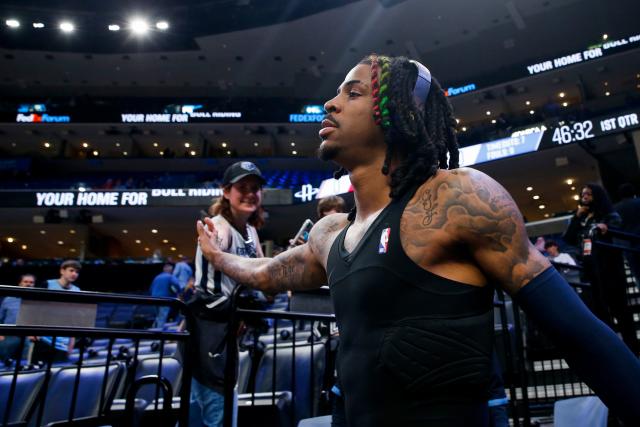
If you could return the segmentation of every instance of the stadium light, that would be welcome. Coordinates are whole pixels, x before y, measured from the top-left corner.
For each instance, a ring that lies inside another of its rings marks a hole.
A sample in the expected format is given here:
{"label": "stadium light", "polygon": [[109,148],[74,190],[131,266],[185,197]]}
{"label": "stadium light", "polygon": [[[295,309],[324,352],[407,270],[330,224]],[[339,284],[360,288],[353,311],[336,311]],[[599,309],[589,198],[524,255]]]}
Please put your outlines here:
{"label": "stadium light", "polygon": [[149,26],[146,20],[139,18],[135,18],[130,21],[130,29],[134,34],[139,35],[143,35],[147,33],[149,29]]}
{"label": "stadium light", "polygon": [[35,22],[33,23],[32,24],[33,28],[40,29],[45,27],[45,24],[41,22]]}
{"label": "stadium light", "polygon": [[156,24],[156,28],[159,30],[164,31],[168,29],[169,27],[169,25],[167,21],[158,21]]}
{"label": "stadium light", "polygon": [[6,25],[11,28],[18,28],[20,27],[20,23],[18,20],[14,19],[7,19],[5,22]]}
{"label": "stadium light", "polygon": [[59,29],[65,33],[70,33],[74,31],[76,29],[75,28],[74,24],[68,21],[64,21],[59,24]]}
{"label": "stadium light", "polygon": [[120,30],[120,26],[116,24],[112,24],[108,25],[108,30],[111,31],[118,31]]}

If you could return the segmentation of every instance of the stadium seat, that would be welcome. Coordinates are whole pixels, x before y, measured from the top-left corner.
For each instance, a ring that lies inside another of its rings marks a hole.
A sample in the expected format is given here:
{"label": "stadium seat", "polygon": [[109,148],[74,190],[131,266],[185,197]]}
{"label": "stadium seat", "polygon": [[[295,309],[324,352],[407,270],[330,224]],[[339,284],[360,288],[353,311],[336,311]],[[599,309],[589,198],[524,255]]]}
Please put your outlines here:
{"label": "stadium seat", "polygon": [[305,344],[295,346],[295,385],[292,380],[293,345],[276,345],[276,356],[275,385],[272,381],[273,376],[274,350],[274,345],[267,346],[256,371],[255,392],[291,391],[294,399],[293,406],[295,413],[294,417],[296,421],[313,416],[316,413],[320,396],[320,390],[324,374],[325,360],[325,343],[313,344],[313,367],[311,363],[311,345]]}
{"label": "stadium seat", "polygon": [[[73,392],[78,368],[74,366],[61,368],[53,373],[47,388],[45,403],[42,420],[42,426],[50,423],[68,420],[71,408]],[[98,417],[100,410],[100,402],[106,367],[105,365],[81,366],[76,402],[72,419],[92,417]],[[109,367],[104,397],[104,406],[110,405],[118,379],[125,373],[124,365],[120,363],[113,363]],[[38,404],[32,414],[29,425],[35,427],[40,409]]]}
{"label": "stadium seat", "polygon": [[607,427],[608,409],[597,396],[587,396],[556,401],[554,405],[554,427]]}
{"label": "stadium seat", "polygon": [[[182,367],[179,361],[172,357],[164,357],[162,360],[162,370],[161,375],[168,380],[172,387],[174,396],[178,396],[182,379]],[[139,359],[139,363],[136,369],[135,378],[136,380],[144,376],[151,375],[157,375],[158,371],[159,357],[152,357],[150,358]],[[136,397],[151,402],[155,399],[156,393],[156,388],[152,385],[146,385],[141,387]]]}
{"label": "stadium seat", "polygon": [[[45,377],[45,371],[40,370],[29,372],[22,372],[18,374],[15,391],[10,410],[8,422],[11,423],[25,422],[31,409],[35,402]],[[0,374],[0,422],[4,420],[8,407],[10,390],[13,379],[13,373]]]}
{"label": "stadium seat", "polygon": [[246,393],[247,387],[249,382],[249,378],[251,373],[251,357],[249,351],[240,351],[239,354],[239,371],[237,385],[238,389],[238,393]]}
{"label": "stadium seat", "polygon": [[298,423],[298,427],[331,427],[331,420],[332,418],[330,414],[326,416],[319,417],[304,419]]}

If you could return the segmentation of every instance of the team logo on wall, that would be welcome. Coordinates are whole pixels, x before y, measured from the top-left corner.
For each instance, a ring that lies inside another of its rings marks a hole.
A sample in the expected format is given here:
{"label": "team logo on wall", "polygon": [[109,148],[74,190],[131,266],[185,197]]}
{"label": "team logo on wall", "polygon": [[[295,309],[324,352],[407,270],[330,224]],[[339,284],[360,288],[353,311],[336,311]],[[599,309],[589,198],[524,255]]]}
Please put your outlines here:
{"label": "team logo on wall", "polygon": [[386,228],[382,230],[382,232],[380,238],[378,253],[381,254],[387,253],[388,249],[388,245],[390,236],[390,228]]}

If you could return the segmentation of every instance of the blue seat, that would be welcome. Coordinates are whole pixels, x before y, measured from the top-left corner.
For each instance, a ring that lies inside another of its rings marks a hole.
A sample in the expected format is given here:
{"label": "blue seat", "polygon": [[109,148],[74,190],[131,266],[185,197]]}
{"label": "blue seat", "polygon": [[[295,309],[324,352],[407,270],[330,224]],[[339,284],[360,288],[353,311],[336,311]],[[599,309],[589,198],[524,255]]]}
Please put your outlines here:
{"label": "blue seat", "polygon": [[[317,412],[325,366],[325,345],[322,341],[313,345],[313,366],[311,362],[312,348],[310,344],[297,342],[295,346],[295,363],[293,363],[293,346],[289,343],[275,346],[276,352],[274,361],[274,345],[268,345],[258,366],[256,374],[255,387],[255,392],[291,391],[294,398],[293,407],[296,422],[301,419],[314,416]],[[276,369],[275,385],[272,380],[274,362]],[[292,366],[295,366],[295,385],[292,376]]]}
{"label": "blue seat", "polygon": [[[162,360],[162,368],[161,375],[168,380],[172,387],[174,396],[178,396],[182,380],[182,367],[179,361],[172,357],[164,357]],[[135,380],[148,375],[157,375],[160,357],[151,357],[149,358],[142,358],[138,359],[138,366],[136,367]],[[151,402],[155,399],[156,393],[156,387],[152,385],[143,385],[140,389],[136,397]],[[162,397],[162,393],[160,390],[160,397]]]}
{"label": "blue seat", "polygon": [[239,354],[239,358],[238,362],[239,366],[238,381],[237,380],[238,393],[246,393],[250,375],[251,371],[252,362],[251,357],[248,351],[240,351]]}
{"label": "blue seat", "polygon": [[[35,402],[45,377],[45,371],[41,370],[27,372],[20,372],[18,375],[13,399],[10,410],[9,423],[25,422],[31,409]],[[4,418],[8,409],[10,388],[14,377],[13,373],[0,374],[0,423]]]}
{"label": "blue seat", "polygon": [[587,396],[556,401],[554,405],[554,427],[607,427],[608,409],[597,396]]}
{"label": "blue seat", "polygon": [[[78,369],[75,365],[61,368],[52,374],[47,390],[44,405],[42,425],[68,420],[71,408],[73,392]],[[81,366],[76,402],[72,418],[76,419],[80,418],[97,417],[100,412],[100,401],[106,369],[106,365]],[[122,363],[114,363],[109,366],[106,382],[104,401],[104,407],[108,407],[113,398],[114,390],[119,378],[124,374],[125,369]],[[36,426],[39,409],[39,403],[33,412],[29,425]]]}

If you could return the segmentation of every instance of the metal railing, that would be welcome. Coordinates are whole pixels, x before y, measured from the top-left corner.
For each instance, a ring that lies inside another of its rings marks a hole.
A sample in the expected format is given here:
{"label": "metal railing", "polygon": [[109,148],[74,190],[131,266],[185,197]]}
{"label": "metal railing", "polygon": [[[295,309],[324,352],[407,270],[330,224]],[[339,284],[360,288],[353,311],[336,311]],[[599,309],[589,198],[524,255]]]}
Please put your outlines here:
{"label": "metal railing", "polygon": [[[111,384],[112,391],[107,389],[112,368],[121,362],[113,353],[117,339],[131,339],[134,344],[133,354],[120,371],[129,380],[127,385],[130,390],[137,390],[140,386],[152,383],[156,384],[155,397],[152,407],[145,408],[149,412],[158,411],[159,395],[161,388],[163,392],[165,410],[167,402],[172,403],[171,386],[167,395],[166,379],[163,375],[163,363],[165,343],[170,340],[188,345],[190,337],[188,332],[177,332],[107,328],[40,325],[0,325],[0,335],[20,337],[20,341],[7,400],[5,404],[4,416],[1,421],[3,426],[32,423],[35,418],[35,425],[42,425],[49,387],[54,374],[61,371],[61,365],[54,366],[52,352],[44,363],[44,379],[29,413],[29,419],[9,424],[21,373],[28,366],[23,364],[22,356],[29,337],[38,336],[51,336],[51,348],[60,337],[72,337],[84,339],[102,338],[108,340],[106,357],[103,361],[105,370],[100,388],[97,412],[88,417],[76,417],[75,413],[85,395],[79,396],[81,386],[82,370],[97,366],[90,364],[87,345],[79,345],[79,357],[73,364],[67,363],[63,365],[62,370],[74,365],[76,372],[71,395],[68,415],[65,419],[55,420],[56,424],[64,422],[69,425],[98,425],[105,422],[112,422],[116,425],[133,425],[133,411],[135,395],[128,393],[126,407],[117,414],[113,410],[112,403],[115,396],[115,385]],[[28,300],[65,303],[88,304],[106,303],[172,307],[188,318],[192,316],[184,303],[175,299],[111,294],[92,292],[71,292],[9,286],[0,286],[0,296],[10,296]],[[138,365],[140,344],[141,340],[159,341],[159,358],[155,375],[143,377],[137,380],[130,374]],[[182,367],[181,385],[177,413],[177,418],[181,426],[188,426],[191,368],[187,362]],[[128,374],[123,372],[129,368]]]}

